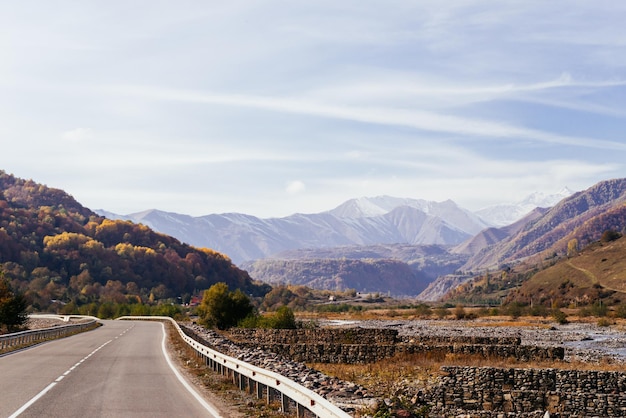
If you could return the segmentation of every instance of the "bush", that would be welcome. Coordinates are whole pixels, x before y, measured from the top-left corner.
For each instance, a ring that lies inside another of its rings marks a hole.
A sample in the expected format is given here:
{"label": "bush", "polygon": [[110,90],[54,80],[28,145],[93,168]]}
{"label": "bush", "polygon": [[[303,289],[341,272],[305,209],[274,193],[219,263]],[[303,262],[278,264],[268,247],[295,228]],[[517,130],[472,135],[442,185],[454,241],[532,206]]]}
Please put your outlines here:
{"label": "bush", "polygon": [[225,283],[221,282],[215,284],[208,289],[204,293],[202,302],[198,308],[199,323],[209,327],[216,327],[219,329],[226,329],[235,326],[243,319],[252,314],[254,310],[249,298],[240,290],[230,291]]}
{"label": "bush", "polygon": [[505,307],[505,313],[509,315],[513,319],[518,319],[521,315],[522,317],[524,310],[524,305],[518,302],[512,302]]}
{"label": "bush", "polygon": [[600,241],[604,243],[605,243],[617,240],[617,239],[621,238],[622,235],[618,232],[613,230],[606,230],[602,235]]}
{"label": "bush", "polygon": [[467,314],[463,306],[464,305],[457,305],[454,310],[454,315],[457,320],[465,319]]}
{"label": "bush", "polygon": [[530,314],[533,316],[540,316],[544,318],[547,317],[548,313],[548,309],[545,305],[539,304],[534,304],[530,309]]}
{"label": "bush", "polygon": [[427,318],[431,316],[432,312],[431,307],[425,304],[418,304],[415,309],[415,313],[418,317],[423,318]]}
{"label": "bush", "polygon": [[251,314],[239,321],[237,326],[241,328],[259,328],[282,329],[293,329],[297,328],[297,323],[293,312],[288,306],[281,306],[275,313],[265,316]]}
{"label": "bush", "polygon": [[552,316],[558,324],[566,324],[568,323],[567,316],[564,312],[559,309],[554,309],[552,312]]}
{"label": "bush", "polygon": [[449,313],[450,313],[448,308],[441,306],[443,307],[438,307],[434,309],[434,312],[436,316],[440,319],[442,319],[449,315]]}
{"label": "bush", "polygon": [[295,329],[297,326],[294,314],[290,308],[286,306],[281,306],[274,314],[267,318],[269,321],[269,328],[282,329]]}
{"label": "bush", "polygon": [[616,307],[615,316],[619,318],[626,318],[626,304],[624,304],[622,303]]}

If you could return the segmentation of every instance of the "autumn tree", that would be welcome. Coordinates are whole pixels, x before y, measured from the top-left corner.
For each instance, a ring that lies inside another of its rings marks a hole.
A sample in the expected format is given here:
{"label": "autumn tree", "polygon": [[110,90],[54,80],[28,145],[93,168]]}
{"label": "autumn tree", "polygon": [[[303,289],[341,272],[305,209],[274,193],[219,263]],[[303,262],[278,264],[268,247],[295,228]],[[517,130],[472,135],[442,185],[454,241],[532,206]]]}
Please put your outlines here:
{"label": "autumn tree", "polygon": [[204,292],[202,302],[198,308],[199,322],[203,325],[220,329],[226,329],[234,326],[241,320],[253,313],[253,307],[248,297],[240,290],[230,291],[227,284],[220,281]]}
{"label": "autumn tree", "polygon": [[573,257],[577,255],[579,250],[578,244],[578,240],[574,238],[569,241],[568,240],[567,249],[567,257]]}
{"label": "autumn tree", "polygon": [[18,292],[13,291],[9,282],[4,276],[5,275],[0,271],[0,327],[5,326],[8,332],[11,332],[25,324],[28,318],[26,311],[27,304],[22,294]]}

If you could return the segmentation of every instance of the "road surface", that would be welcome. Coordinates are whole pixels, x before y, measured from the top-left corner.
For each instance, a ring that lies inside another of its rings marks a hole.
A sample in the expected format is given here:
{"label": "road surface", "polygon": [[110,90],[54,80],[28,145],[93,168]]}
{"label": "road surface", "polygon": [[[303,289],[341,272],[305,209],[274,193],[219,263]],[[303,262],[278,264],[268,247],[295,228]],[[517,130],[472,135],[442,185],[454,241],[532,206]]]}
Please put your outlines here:
{"label": "road surface", "polygon": [[164,354],[164,331],[161,323],[148,321],[103,321],[104,325],[95,330],[47,343],[16,353],[0,357],[0,417],[218,417],[219,413],[180,381]]}

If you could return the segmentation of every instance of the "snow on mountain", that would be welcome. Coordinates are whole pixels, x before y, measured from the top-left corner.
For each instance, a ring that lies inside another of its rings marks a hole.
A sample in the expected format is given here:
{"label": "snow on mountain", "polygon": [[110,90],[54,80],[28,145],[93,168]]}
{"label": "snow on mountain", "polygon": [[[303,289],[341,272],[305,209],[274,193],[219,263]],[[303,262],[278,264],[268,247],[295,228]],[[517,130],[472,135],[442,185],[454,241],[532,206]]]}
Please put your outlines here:
{"label": "snow on mountain", "polygon": [[380,216],[385,214],[400,206],[405,206],[417,208],[424,212],[428,212],[428,206],[429,202],[422,200],[402,198],[398,198],[387,196],[379,196],[377,197],[363,197],[355,199],[350,199],[336,208],[326,212],[341,218],[359,218]]}
{"label": "snow on mountain", "polygon": [[531,194],[517,203],[493,205],[474,212],[478,216],[494,226],[500,227],[512,224],[521,219],[533,210],[538,207],[544,208],[553,206],[562,200],[575,193],[565,186],[563,189],[553,194],[547,194],[540,192],[536,192]]}
{"label": "snow on mountain", "polygon": [[457,245],[488,226],[480,218],[451,201],[437,202],[381,196],[382,197],[353,199],[330,211],[316,214],[297,214],[282,218],[259,219],[253,216],[233,213],[227,214],[215,214],[197,217],[153,210],[122,216],[99,211],[103,215],[113,219],[128,219],[148,225],[155,230],[175,237],[182,241],[198,247],[208,247],[228,255],[235,263],[262,258],[287,250],[303,248],[320,248],[351,245],[394,244],[399,243]]}
{"label": "snow on mountain", "polygon": [[551,206],[573,193],[566,188],[551,196],[536,192],[516,204],[493,206],[474,213],[460,207],[451,200],[440,202],[383,196],[352,199],[329,211],[315,214],[295,214],[287,217],[263,219],[239,213],[215,214],[198,217],[152,210],[126,215],[118,215],[103,211],[97,212],[112,219],[123,219],[145,224],[155,230],[175,237],[182,241],[198,247],[208,247],[228,255],[235,263],[267,257],[286,250],[306,248],[324,248],[349,245],[399,244],[426,245],[457,245],[491,226],[504,226],[514,223],[538,206]]}

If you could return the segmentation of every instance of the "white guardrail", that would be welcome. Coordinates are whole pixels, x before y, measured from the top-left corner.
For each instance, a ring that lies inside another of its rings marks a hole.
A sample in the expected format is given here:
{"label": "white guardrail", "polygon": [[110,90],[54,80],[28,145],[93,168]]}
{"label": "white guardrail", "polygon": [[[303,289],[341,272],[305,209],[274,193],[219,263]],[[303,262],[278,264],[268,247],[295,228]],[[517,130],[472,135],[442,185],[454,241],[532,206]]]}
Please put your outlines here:
{"label": "white guardrail", "polygon": [[348,418],[350,415],[320,395],[286,377],[274,372],[269,371],[223,354],[204,345],[186,334],[175,320],[169,317],[145,316],[125,316],[117,319],[140,320],[168,320],[175,326],[183,340],[195,350],[198,356],[203,358],[206,365],[216,371],[233,379],[234,383],[242,390],[247,390],[251,393],[255,393],[259,399],[265,398],[268,403],[275,399],[280,400],[283,412],[288,412],[291,402],[295,404],[298,417],[304,417],[307,410],[316,416],[322,418]]}
{"label": "white guardrail", "polygon": [[[80,317],[84,319],[90,319],[90,321],[76,324],[64,325],[41,329],[25,331],[10,334],[0,335],[0,352],[4,351],[5,349],[35,344],[46,340],[59,338],[90,329],[95,327],[97,323],[97,318],[89,317]],[[68,316],[66,320],[57,315],[38,315],[32,317],[41,318],[46,318],[61,319],[66,322],[70,320]]]}

